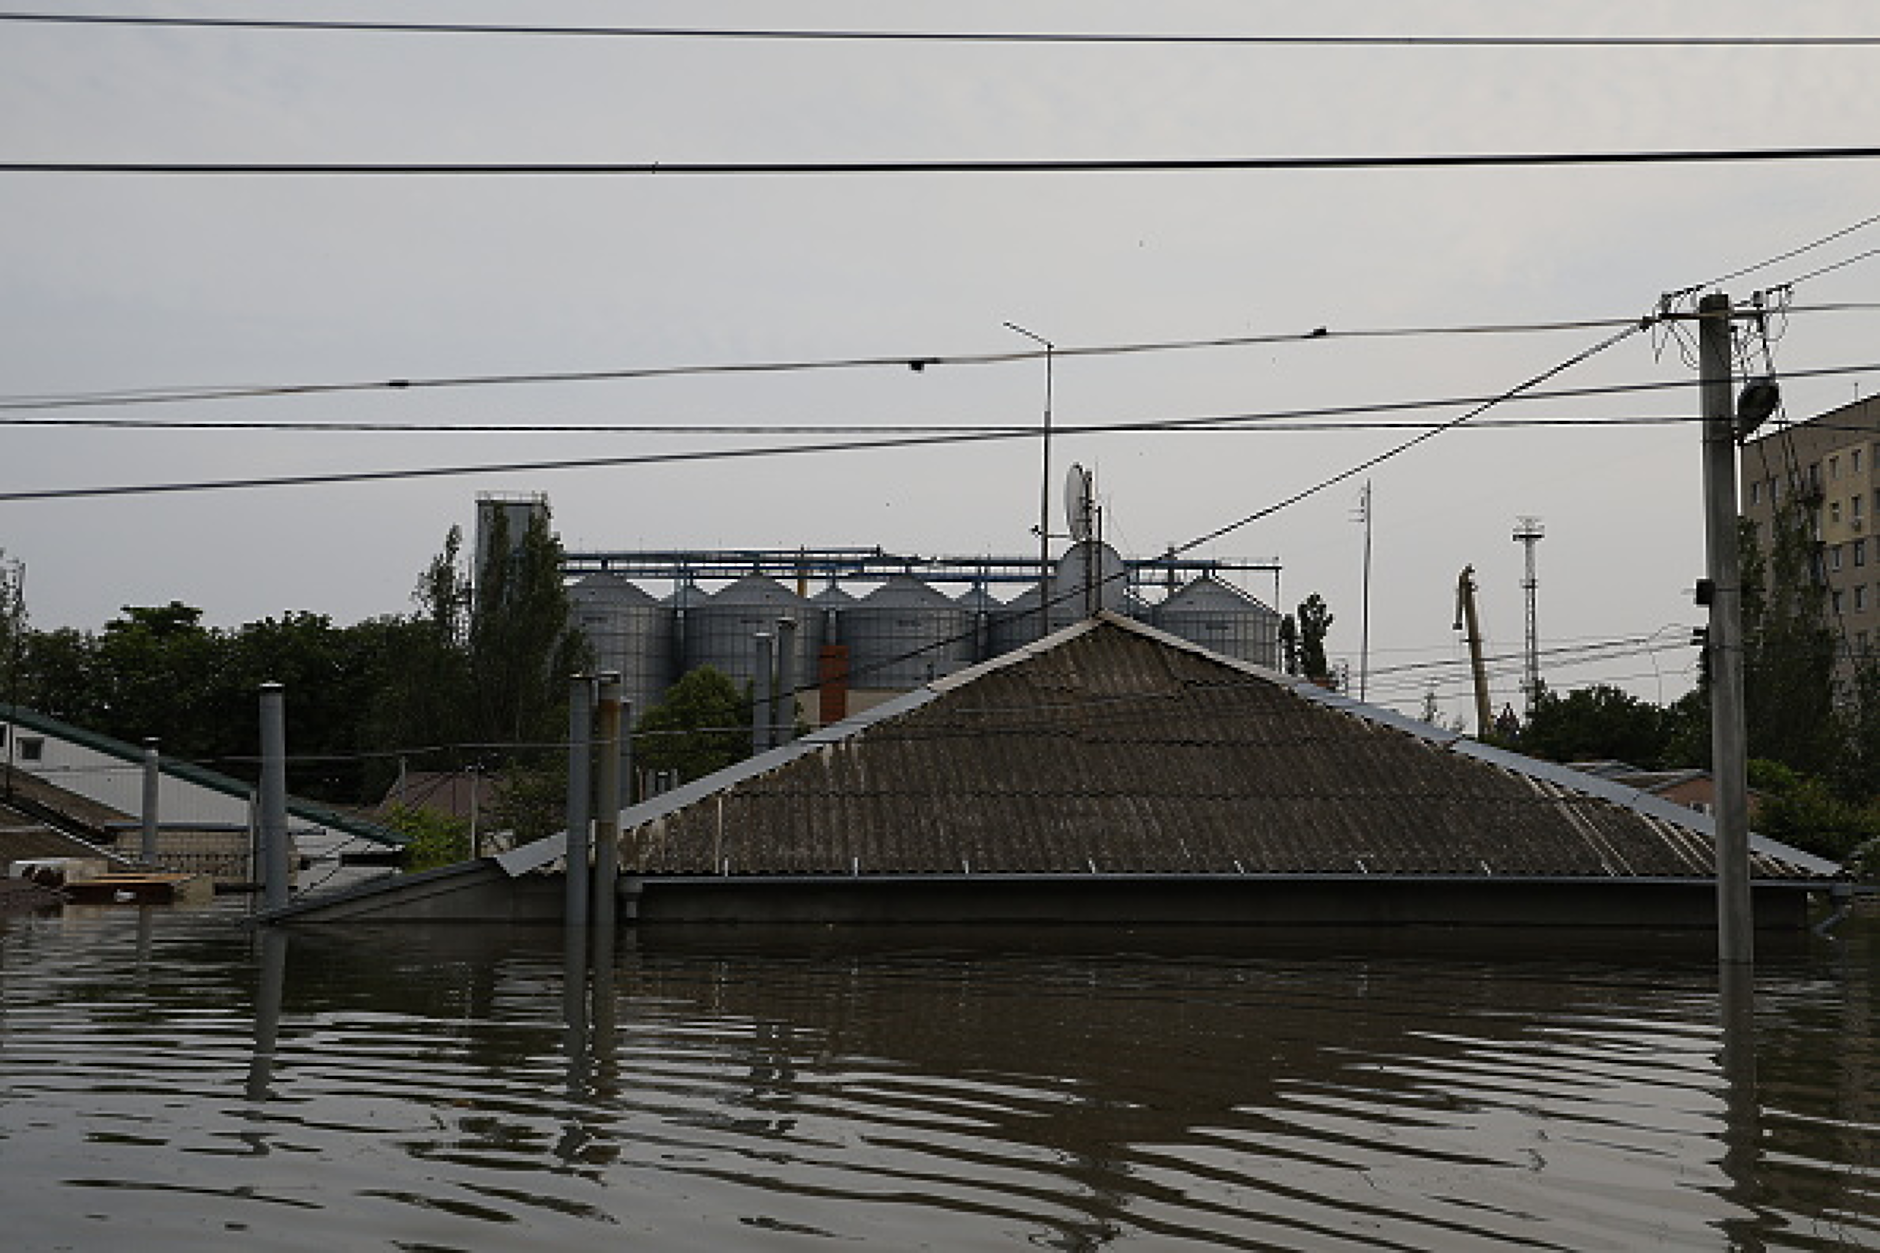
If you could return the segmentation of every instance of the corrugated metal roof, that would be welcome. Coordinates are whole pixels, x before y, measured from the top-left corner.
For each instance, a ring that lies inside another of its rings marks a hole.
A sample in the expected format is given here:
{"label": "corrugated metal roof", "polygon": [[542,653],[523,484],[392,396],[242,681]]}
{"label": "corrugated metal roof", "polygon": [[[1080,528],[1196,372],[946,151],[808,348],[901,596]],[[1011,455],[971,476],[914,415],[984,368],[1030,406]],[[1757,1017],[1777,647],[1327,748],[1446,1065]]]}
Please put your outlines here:
{"label": "corrugated metal roof", "polygon": [[953,599],[933,586],[910,575],[896,574],[856,602],[856,608],[862,610],[878,610],[935,609],[958,611],[959,607]]}
{"label": "corrugated metal roof", "polygon": [[607,606],[654,607],[660,604],[660,600],[622,576],[608,571],[601,571],[586,576],[569,587],[568,594],[571,601],[578,606]]}
{"label": "corrugated metal roof", "polygon": [[[1226,658],[1133,621],[1105,613],[987,663],[957,673],[878,710],[624,812],[621,867],[644,874],[1239,874],[1685,878],[1712,876],[1711,832],[1705,816],[1619,786],[1475,743],[1246,662]],[[1752,872],[1757,879],[1817,879],[1839,870],[1832,863],[1758,840]]]}
{"label": "corrugated metal roof", "polygon": [[1275,612],[1252,595],[1219,579],[1204,575],[1191,581],[1177,590],[1157,607],[1163,613],[1193,613],[1264,611],[1270,615]]}

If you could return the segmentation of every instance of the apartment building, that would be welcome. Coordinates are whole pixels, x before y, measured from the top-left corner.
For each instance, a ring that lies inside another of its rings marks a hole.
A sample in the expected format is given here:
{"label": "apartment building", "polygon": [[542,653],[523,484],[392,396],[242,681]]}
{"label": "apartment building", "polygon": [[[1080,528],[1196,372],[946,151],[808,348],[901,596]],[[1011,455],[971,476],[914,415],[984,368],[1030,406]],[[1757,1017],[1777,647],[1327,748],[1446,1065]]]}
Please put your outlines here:
{"label": "apartment building", "polygon": [[1808,510],[1818,545],[1818,573],[1830,626],[1840,634],[1845,657],[1862,657],[1880,649],[1880,526],[1880,397],[1862,400],[1749,441],[1742,448],[1740,505],[1744,517],[1753,520],[1766,552],[1776,508],[1796,499]]}

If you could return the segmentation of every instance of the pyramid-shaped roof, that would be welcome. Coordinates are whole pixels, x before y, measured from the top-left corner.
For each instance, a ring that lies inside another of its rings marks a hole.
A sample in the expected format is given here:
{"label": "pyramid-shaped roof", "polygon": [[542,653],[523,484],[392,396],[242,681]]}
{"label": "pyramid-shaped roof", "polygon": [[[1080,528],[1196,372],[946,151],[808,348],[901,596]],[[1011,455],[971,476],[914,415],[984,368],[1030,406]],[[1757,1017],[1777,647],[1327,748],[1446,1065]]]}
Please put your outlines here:
{"label": "pyramid-shaped roof", "polygon": [[[1005,656],[936,681],[881,708],[622,812],[621,869],[646,876],[1001,875],[1041,874],[1482,877],[1533,879],[1693,880],[1714,875],[1711,819],[1629,788],[1486,746],[1105,613]],[[1820,881],[1839,872],[1835,864],[1757,837],[1751,874],[1759,880]]]}

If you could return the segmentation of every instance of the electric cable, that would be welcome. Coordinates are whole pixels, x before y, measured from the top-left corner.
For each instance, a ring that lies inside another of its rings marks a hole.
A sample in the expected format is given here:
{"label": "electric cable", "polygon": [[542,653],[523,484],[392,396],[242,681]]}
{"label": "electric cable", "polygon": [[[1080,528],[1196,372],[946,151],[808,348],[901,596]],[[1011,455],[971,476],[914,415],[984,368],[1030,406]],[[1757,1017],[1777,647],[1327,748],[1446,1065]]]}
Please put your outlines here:
{"label": "electric cable", "polygon": [[1834,145],[1809,147],[1409,154],[1289,155],[1152,158],[860,160],[843,161],[427,162],[0,161],[0,174],[255,177],[704,177],[1134,173],[1616,167],[1703,164],[1759,164],[1828,161],[1864,161],[1880,158],[1880,145]]}
{"label": "electric cable", "polygon": [[[609,466],[647,462],[782,455],[818,451],[847,451],[1033,438],[1042,428],[1026,425],[917,424],[800,426],[647,424],[306,422],[266,420],[51,418],[0,418],[0,427],[59,429],[182,430],[415,434],[555,434],[711,436],[878,436],[827,444],[767,446],[718,450],[703,449],[627,457],[562,458],[550,461],[351,472],[331,475],[0,493],[0,501],[305,484]],[[1419,430],[1433,434],[1457,425],[1459,420],[1370,422],[1322,420],[1473,405],[1478,413],[1498,403],[1576,399],[1695,388],[1696,381],[1686,379],[1465,397],[1434,398],[1355,405],[1090,424],[1055,424],[1052,433],[1065,436],[1194,432]],[[1544,427],[1598,428],[1688,424],[1702,419],[1690,414],[1634,414],[1629,415],[1498,418],[1472,424],[1481,430]],[[1791,371],[1788,378],[1825,377],[1880,371],[1880,362]]]}
{"label": "electric cable", "polygon": [[[1875,214],[1806,243],[1763,260],[1744,266],[1703,282],[1687,286],[1665,293],[1663,300],[1672,301],[1687,297],[1804,254],[1829,243],[1879,223],[1880,214]],[[1814,277],[1811,273],[1802,278]],[[1791,284],[1804,279],[1794,279]]]}
{"label": "electric cable", "polygon": [[1224,526],[1218,527],[1171,550],[1176,555],[1190,551],[1283,510],[1413,449],[1443,433],[1465,424],[1486,411],[1603,352],[1644,329],[1649,323],[1641,322],[1620,331],[1450,420],[1424,432]]}
{"label": "electric cable", "polygon": [[[1040,350],[1026,349],[978,354],[927,354],[735,363],[698,364],[613,369],[432,377],[326,383],[296,383],[249,385],[193,385],[80,392],[0,395],[0,411],[29,411],[102,406],[161,404],[365,392],[614,381],[672,377],[755,374],[889,368],[922,371],[931,367],[996,365],[1041,360],[1048,354]],[[1637,317],[1513,323],[1410,327],[1334,329],[1324,325],[1308,331],[1054,348],[1050,356],[1061,359],[1341,340],[1539,333],[1613,329],[1636,324]],[[1839,302],[1788,307],[1787,314],[1880,312],[1880,302]]]}
{"label": "electric cable", "polygon": [[1074,45],[1146,45],[1275,47],[1604,49],[1609,48],[1851,48],[1880,46],[1880,35],[1595,35],[1275,35],[1271,34],[868,29],[858,28],[727,28],[496,23],[443,23],[26,12],[0,13],[0,21],[18,23],[282,32],[756,41]]}

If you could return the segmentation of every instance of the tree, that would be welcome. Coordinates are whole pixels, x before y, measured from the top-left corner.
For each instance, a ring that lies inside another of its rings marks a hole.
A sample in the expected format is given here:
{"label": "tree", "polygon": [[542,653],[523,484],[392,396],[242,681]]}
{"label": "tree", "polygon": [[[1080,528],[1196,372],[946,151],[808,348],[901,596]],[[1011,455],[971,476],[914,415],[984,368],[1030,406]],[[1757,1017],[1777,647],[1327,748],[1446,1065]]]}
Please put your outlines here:
{"label": "tree", "polygon": [[1289,675],[1297,675],[1299,671],[1298,630],[1294,615],[1288,614],[1282,617],[1278,630],[1282,670]]}
{"label": "tree", "polygon": [[590,658],[584,639],[572,624],[570,604],[561,577],[562,551],[543,511],[532,514],[519,544],[510,543],[506,510],[494,511],[489,545],[476,589],[468,629],[473,734],[485,742],[517,744],[550,741],[560,736],[566,723],[567,677],[585,668]]}
{"label": "tree", "polygon": [[425,808],[394,803],[381,815],[380,822],[406,836],[402,861],[404,870],[411,873],[468,860],[473,854],[469,820]]}
{"label": "tree", "polygon": [[[469,583],[461,568],[462,533],[454,526],[447,531],[443,547],[422,573],[412,593],[414,613],[371,620],[354,628],[358,650],[372,678],[365,741],[381,746],[406,748],[462,744],[474,738],[471,713],[473,686],[468,654]],[[466,764],[454,752],[437,764],[451,770]],[[392,769],[386,766],[371,779],[382,789],[390,780]]]}
{"label": "tree", "polygon": [[9,562],[5,559],[5,550],[0,548],[0,700],[10,704],[18,703],[24,672],[24,654],[28,631],[27,624],[28,618],[24,598],[24,566],[17,561]]}
{"label": "tree", "polygon": [[1663,709],[1611,685],[1595,685],[1559,695],[1542,686],[1520,741],[1524,752],[1556,761],[1619,760],[1648,770],[1662,766],[1670,736]]}
{"label": "tree", "polygon": [[1766,552],[1753,522],[1740,527],[1742,561],[1745,704],[1750,756],[1781,761],[1809,775],[1822,774],[1833,767],[1837,755],[1839,734],[1834,707],[1835,637],[1827,622],[1821,577],[1819,544],[1813,539],[1812,512],[1793,494],[1774,513]]}
{"label": "tree", "polygon": [[635,763],[646,770],[674,770],[683,782],[693,780],[750,756],[752,703],[749,691],[740,691],[730,678],[712,666],[701,666],[687,673],[639,719],[634,738]]}
{"label": "tree", "polygon": [[1308,678],[1323,680],[1330,676],[1325,649],[1325,641],[1334,619],[1320,594],[1314,593],[1298,606],[1296,613],[1298,640],[1298,663],[1300,671]]}

